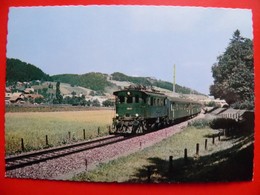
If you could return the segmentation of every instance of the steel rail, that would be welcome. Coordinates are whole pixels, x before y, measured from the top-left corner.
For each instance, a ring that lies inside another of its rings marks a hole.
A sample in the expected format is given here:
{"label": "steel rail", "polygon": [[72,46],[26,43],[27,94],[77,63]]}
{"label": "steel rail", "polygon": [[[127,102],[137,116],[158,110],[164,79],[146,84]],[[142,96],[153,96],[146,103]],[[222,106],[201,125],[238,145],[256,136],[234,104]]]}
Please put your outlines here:
{"label": "steel rail", "polygon": [[[52,148],[47,149],[39,151],[36,151],[24,154],[17,155],[13,156],[9,156],[5,158],[6,165],[5,166],[6,170],[11,170],[31,165],[53,159],[80,152],[100,147],[129,139],[133,138],[134,137],[138,135],[131,135],[117,134],[119,135],[110,136],[103,138],[92,140],[82,142],[63,146]],[[175,123],[175,124],[170,125],[167,127],[177,125],[179,123]],[[154,131],[145,133],[146,134],[152,133]],[[157,129],[160,130],[165,129],[163,128],[161,129]]]}
{"label": "steel rail", "polygon": [[95,148],[100,147],[118,142],[128,139],[130,137],[115,136],[111,136],[113,137],[108,137],[95,140],[87,141],[68,145],[39,151],[7,157],[5,158],[6,164],[5,166],[6,170],[11,170],[31,165],[45,161],[57,158],[76,153]]}

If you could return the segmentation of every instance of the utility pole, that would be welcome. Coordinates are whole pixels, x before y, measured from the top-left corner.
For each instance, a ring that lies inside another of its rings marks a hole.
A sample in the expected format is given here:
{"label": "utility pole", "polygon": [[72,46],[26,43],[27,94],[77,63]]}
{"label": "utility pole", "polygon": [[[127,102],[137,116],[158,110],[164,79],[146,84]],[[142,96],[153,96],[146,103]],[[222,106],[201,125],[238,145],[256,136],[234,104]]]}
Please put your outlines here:
{"label": "utility pole", "polygon": [[173,70],[173,93],[177,92],[176,91],[176,67],[174,63]]}

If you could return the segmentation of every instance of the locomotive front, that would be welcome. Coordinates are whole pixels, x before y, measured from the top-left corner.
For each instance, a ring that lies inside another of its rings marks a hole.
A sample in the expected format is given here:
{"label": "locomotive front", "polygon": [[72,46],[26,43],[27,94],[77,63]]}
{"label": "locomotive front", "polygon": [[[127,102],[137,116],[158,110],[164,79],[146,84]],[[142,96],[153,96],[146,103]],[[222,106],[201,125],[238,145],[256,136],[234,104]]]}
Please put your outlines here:
{"label": "locomotive front", "polygon": [[140,134],[144,133],[148,131],[157,129],[161,126],[166,124],[168,119],[167,112],[167,96],[152,89],[149,90],[143,87],[135,87],[131,86],[123,90],[114,92],[116,99],[116,117],[113,118],[113,125],[111,131],[110,129],[110,134]]}
{"label": "locomotive front", "polygon": [[144,129],[144,124],[143,124],[145,113],[145,105],[146,97],[144,92],[140,90],[130,89],[126,89],[128,90],[117,91],[113,93],[115,95],[116,99],[116,117],[113,118],[113,124],[112,131],[115,133],[131,134],[134,133],[142,133]]}

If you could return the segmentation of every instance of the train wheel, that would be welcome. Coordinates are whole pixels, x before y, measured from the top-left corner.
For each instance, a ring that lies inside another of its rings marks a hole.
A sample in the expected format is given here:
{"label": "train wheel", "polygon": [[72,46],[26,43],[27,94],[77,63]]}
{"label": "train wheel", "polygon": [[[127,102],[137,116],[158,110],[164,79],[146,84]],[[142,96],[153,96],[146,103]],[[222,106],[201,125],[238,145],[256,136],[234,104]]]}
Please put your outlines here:
{"label": "train wheel", "polygon": [[157,123],[153,123],[151,126],[151,131],[153,131],[157,130],[158,126],[158,124]]}
{"label": "train wheel", "polygon": [[132,126],[125,126],[125,130],[124,133],[130,134],[134,133],[133,128]]}
{"label": "train wheel", "polygon": [[137,126],[139,127],[136,127],[135,132],[137,134],[141,134],[142,133],[142,129],[141,126]]}
{"label": "train wheel", "polygon": [[115,128],[116,130],[115,131],[116,133],[120,133],[122,130],[122,125],[120,126],[116,126]]}
{"label": "train wheel", "polygon": [[142,126],[140,126],[139,130],[140,128],[140,134],[143,134],[144,132],[144,127]]}
{"label": "train wheel", "polygon": [[147,131],[149,126],[148,125],[144,120],[141,124],[142,131],[143,133]]}

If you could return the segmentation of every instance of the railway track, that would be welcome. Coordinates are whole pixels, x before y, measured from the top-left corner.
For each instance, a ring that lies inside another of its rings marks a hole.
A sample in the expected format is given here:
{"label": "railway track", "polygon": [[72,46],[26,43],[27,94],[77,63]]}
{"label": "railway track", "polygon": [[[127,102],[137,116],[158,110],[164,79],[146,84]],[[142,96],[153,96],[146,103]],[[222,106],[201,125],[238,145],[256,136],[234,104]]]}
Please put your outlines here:
{"label": "railway track", "polygon": [[114,143],[125,140],[126,138],[122,136],[112,136],[104,137],[99,139],[81,142],[64,146],[57,147],[39,151],[31,152],[29,153],[12,156],[7,157],[5,158],[6,166],[5,164],[6,170],[6,171],[15,169],[31,165],[53,159],[65,156],[71,154],[84,151]]}
{"label": "railway track", "polygon": [[[24,167],[28,166],[49,160],[57,158],[76,153],[96,148],[104,146],[118,142],[135,137],[135,135],[123,136],[125,135],[112,135],[100,138],[93,140],[85,141],[68,145],[52,148],[36,151],[21,154],[13,156],[7,156],[5,159],[5,165],[6,171]],[[151,132],[147,132],[146,134],[153,133]]]}

